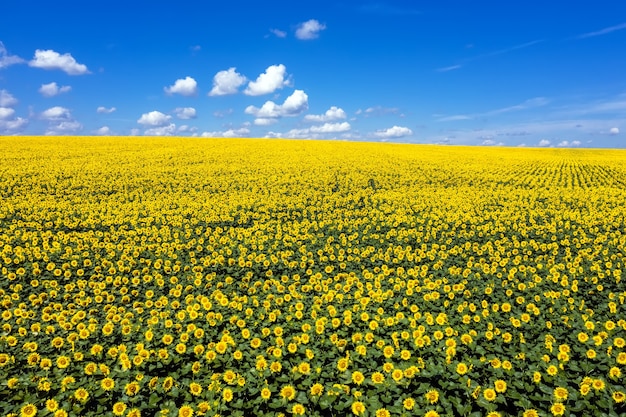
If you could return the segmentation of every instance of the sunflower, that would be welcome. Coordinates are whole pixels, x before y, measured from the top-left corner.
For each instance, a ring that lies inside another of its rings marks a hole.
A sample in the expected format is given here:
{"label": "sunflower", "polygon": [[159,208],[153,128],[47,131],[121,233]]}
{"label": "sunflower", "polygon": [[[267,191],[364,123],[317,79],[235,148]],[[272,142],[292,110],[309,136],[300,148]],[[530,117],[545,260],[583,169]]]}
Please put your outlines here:
{"label": "sunflower", "polygon": [[615,391],[612,395],[612,397],[615,403],[622,403],[626,401],[626,395],[624,392],[620,391]]}
{"label": "sunflower", "polygon": [[104,378],[101,382],[101,386],[103,390],[107,391],[111,391],[115,386],[115,382],[112,378],[106,377],[108,378]]}
{"label": "sunflower", "polygon": [[375,417],[390,417],[390,412],[384,408],[382,408],[375,411]]}
{"label": "sunflower", "polygon": [[528,409],[524,411],[523,416],[524,417],[539,417],[539,414],[537,410],[533,409]]}
{"label": "sunflower", "polygon": [[301,404],[294,404],[291,409],[291,413],[294,415],[304,415],[306,411],[306,408]]}
{"label": "sunflower", "polygon": [[483,391],[483,395],[486,400],[492,402],[490,401],[495,401],[497,395],[495,390],[491,388],[488,388]]}
{"label": "sunflower", "polygon": [[592,385],[593,389],[597,390],[595,391],[600,391],[605,389],[605,382],[599,379],[595,379],[594,381],[593,379]]}
{"label": "sunflower", "polygon": [[233,391],[229,388],[227,388],[223,390],[222,395],[222,397],[226,403],[232,401],[233,397]]}
{"label": "sunflower", "polygon": [[459,375],[463,375],[467,373],[469,369],[468,368],[466,364],[462,362],[459,362],[456,367],[456,371]]}
{"label": "sunflower", "polygon": [[415,401],[413,398],[409,397],[405,399],[404,399],[402,404],[405,409],[410,411],[411,410],[413,409],[415,405]]}
{"label": "sunflower", "polygon": [[140,409],[134,408],[130,410],[129,410],[126,416],[127,417],[141,417],[141,411],[139,410]]}
{"label": "sunflower", "polygon": [[554,417],[555,416],[560,416],[564,414],[565,410],[565,406],[561,403],[554,403],[550,408],[550,410]]}
{"label": "sunflower", "polygon": [[438,412],[434,410],[430,410],[425,413],[424,417],[438,417],[440,416]]}
{"label": "sunflower", "polygon": [[433,389],[426,392],[425,395],[426,398],[430,404],[436,404],[439,398],[439,392],[435,389]]}
{"label": "sunflower", "polygon": [[193,409],[188,405],[184,405],[179,409],[178,413],[178,417],[193,417],[194,413]]}
{"label": "sunflower", "polygon": [[566,388],[560,387],[558,387],[553,390],[554,399],[555,398],[557,402],[562,402],[566,400],[568,396],[568,392]]}
{"label": "sunflower", "polygon": [[295,398],[296,394],[296,390],[290,385],[286,385],[288,386],[283,387],[280,392],[280,396],[285,399],[292,400]]}
{"label": "sunflower", "polygon": [[507,385],[505,381],[503,380],[496,380],[494,384],[495,391],[498,393],[502,393],[506,392],[507,388]]}
{"label": "sunflower", "polygon": [[261,391],[261,397],[263,400],[267,400],[269,399],[271,395],[271,391],[268,387],[264,387]]}
{"label": "sunflower", "polygon": [[74,393],[74,397],[80,402],[86,402],[89,397],[89,395],[88,391],[83,388],[78,388]]}
{"label": "sunflower", "polygon": [[352,382],[353,382],[358,385],[360,385],[364,382],[365,378],[363,374],[359,371],[354,371],[351,376]]}
{"label": "sunflower", "polygon": [[37,414],[38,410],[37,408],[34,404],[28,403],[27,402],[20,410],[20,417],[33,417]]}
{"label": "sunflower", "polygon": [[201,385],[195,382],[191,382],[189,386],[189,391],[193,396],[197,396],[201,394],[203,389]]}

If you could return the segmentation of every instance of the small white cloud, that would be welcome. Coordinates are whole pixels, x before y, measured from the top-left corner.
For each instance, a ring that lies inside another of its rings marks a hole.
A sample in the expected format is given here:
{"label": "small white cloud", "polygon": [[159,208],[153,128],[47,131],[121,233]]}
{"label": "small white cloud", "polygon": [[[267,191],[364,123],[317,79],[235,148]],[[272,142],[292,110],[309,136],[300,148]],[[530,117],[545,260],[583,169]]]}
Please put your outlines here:
{"label": "small white cloud", "polygon": [[218,110],[214,111],[213,115],[218,118],[223,118],[231,115],[234,113],[234,109],[230,108],[229,109],[223,110]]}
{"label": "small white cloud", "polygon": [[254,120],[254,124],[258,126],[267,126],[276,123],[278,120],[274,118],[258,118]]}
{"label": "small white cloud", "polygon": [[306,115],[304,118],[305,121],[316,122],[327,122],[339,120],[346,119],[347,116],[344,110],[335,106],[333,106],[322,115]]}
{"label": "small white cloud", "polygon": [[107,126],[102,126],[102,127],[94,131],[95,134],[100,135],[109,135],[112,133],[111,129]]}
{"label": "small white cloud", "polygon": [[318,38],[319,34],[322,30],[326,29],[325,25],[314,19],[312,19],[305,22],[299,24],[296,30],[295,37],[301,40],[310,40]]}
{"label": "small white cloud", "polygon": [[16,105],[18,102],[18,100],[6,90],[2,89],[1,91],[0,89],[0,106],[5,107],[10,107]]}
{"label": "small white cloud", "polygon": [[8,67],[12,65],[21,63],[26,62],[21,58],[14,55],[10,55],[2,42],[0,40],[0,69]]}
{"label": "small white cloud", "polygon": [[216,73],[213,79],[213,89],[207,94],[210,96],[218,96],[234,94],[238,93],[238,88],[244,84],[247,80],[246,77],[236,72],[236,67],[232,67],[227,70],[220,71]]}
{"label": "small white cloud", "polygon": [[272,101],[266,101],[260,109],[254,106],[248,106],[245,110],[245,114],[250,114],[258,118],[269,118],[292,117],[302,113],[308,109],[308,96],[301,90],[295,90],[284,102],[282,105],[277,104]]}
{"label": "small white cloud", "polygon": [[103,106],[99,106],[97,109],[97,113],[104,114],[108,114],[112,113],[116,111],[116,107],[107,108]]}
{"label": "small white cloud", "polygon": [[546,139],[542,139],[538,144],[538,146],[542,147],[546,147],[550,145],[551,143],[551,141]]}
{"label": "small white cloud", "polygon": [[59,87],[56,82],[52,82],[48,84],[42,84],[38,91],[45,97],[51,97],[55,96],[59,94],[68,92],[71,90],[71,86],[63,86]]}
{"label": "small white cloud", "polygon": [[620,133],[620,129],[618,127],[614,127],[610,129],[609,132],[610,135],[616,135]]}
{"label": "small white cloud", "polygon": [[140,133],[140,129],[136,128],[132,128],[130,131],[131,136],[138,136]]}
{"label": "small white cloud", "polygon": [[270,29],[269,31],[277,37],[280,38],[285,38],[287,35],[287,33],[278,29]]}
{"label": "small white cloud", "polygon": [[7,120],[12,117],[15,113],[15,110],[11,108],[5,107],[0,107],[0,120]]}
{"label": "small white cloud", "polygon": [[257,96],[272,93],[277,90],[289,85],[289,80],[285,80],[286,72],[286,67],[282,64],[277,65],[272,65],[267,68],[265,72],[259,75],[256,81],[250,81],[247,87],[244,91],[244,94],[252,96]]}
{"label": "small white cloud", "polygon": [[21,130],[28,125],[28,120],[20,117],[18,117],[12,120],[6,120],[0,119],[0,132],[5,133],[14,133]]}
{"label": "small white cloud", "polygon": [[89,72],[87,68],[84,64],[79,64],[68,52],[62,55],[52,50],[36,50],[34,58],[29,62],[29,66],[49,70],[58,69],[63,71],[70,75],[77,75],[88,74]]}
{"label": "small white cloud", "polygon": [[196,118],[196,109],[192,107],[185,107],[183,108],[175,108],[174,112],[177,118],[185,120],[192,119]]}
{"label": "small white cloud", "polygon": [[171,116],[165,114],[158,111],[154,111],[142,114],[142,116],[136,122],[145,126],[162,126],[166,124],[171,120]]}
{"label": "small white cloud", "polygon": [[229,129],[225,131],[202,132],[201,137],[245,137],[250,134],[250,130],[246,128],[241,128],[237,129]]}
{"label": "small white cloud", "polygon": [[460,65],[452,65],[450,66],[439,68],[435,71],[439,72],[447,72],[462,68],[462,66]]}
{"label": "small white cloud", "polygon": [[149,136],[169,136],[173,135],[176,131],[176,125],[173,123],[168,124],[170,125],[165,126],[161,126],[148,129],[144,131],[144,135]]}
{"label": "small white cloud", "polygon": [[373,135],[378,138],[385,139],[395,138],[399,138],[412,135],[413,131],[407,127],[395,126],[387,129],[381,130],[376,131]]}
{"label": "small white cloud", "polygon": [[67,121],[63,121],[57,124],[49,126],[48,130],[46,131],[46,135],[58,135],[69,134],[74,133],[81,130],[84,127],[79,122],[72,120]]}
{"label": "small white cloud", "polygon": [[71,114],[69,109],[60,106],[56,106],[43,111],[41,115],[42,119],[50,121],[67,121],[71,119]]}
{"label": "small white cloud", "polygon": [[326,123],[320,126],[312,126],[310,129],[311,132],[318,133],[336,133],[349,131],[351,127],[348,122],[342,122],[340,123]]}
{"label": "small white cloud", "polygon": [[169,95],[178,94],[185,96],[192,96],[197,94],[197,83],[194,78],[188,76],[183,79],[177,79],[173,85],[169,87],[164,87],[164,91]]}
{"label": "small white cloud", "polygon": [[572,146],[576,147],[581,145],[581,142],[576,140],[577,141],[572,141],[571,143],[571,147]]}

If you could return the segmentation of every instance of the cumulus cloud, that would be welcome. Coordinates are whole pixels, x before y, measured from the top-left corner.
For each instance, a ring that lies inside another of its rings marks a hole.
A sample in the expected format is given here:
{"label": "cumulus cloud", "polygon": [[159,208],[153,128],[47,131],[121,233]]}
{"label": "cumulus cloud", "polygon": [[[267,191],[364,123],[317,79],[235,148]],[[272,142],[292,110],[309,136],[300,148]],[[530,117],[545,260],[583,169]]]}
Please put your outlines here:
{"label": "cumulus cloud", "polygon": [[197,83],[195,79],[189,76],[188,76],[183,79],[177,79],[173,85],[168,87],[164,87],[164,91],[169,95],[178,94],[185,96],[191,96],[197,94]]}
{"label": "cumulus cloud", "polygon": [[70,75],[79,75],[88,74],[90,70],[83,64],[79,64],[68,52],[62,55],[52,50],[36,50],[34,58],[29,62],[29,66],[49,70],[59,69]]}
{"label": "cumulus cloud", "polygon": [[378,138],[384,139],[399,138],[412,135],[413,131],[407,127],[403,127],[394,125],[393,127],[386,129],[377,131],[372,135]]}
{"label": "cumulus cloud", "polygon": [[97,113],[104,114],[109,114],[114,112],[115,110],[116,112],[116,107],[107,108],[103,106],[99,106],[97,109]]}
{"label": "cumulus cloud", "polygon": [[322,115],[306,115],[304,118],[305,121],[316,122],[327,122],[339,120],[346,119],[347,116],[344,110],[335,106],[333,106]]}
{"label": "cumulus cloud", "polygon": [[6,90],[2,89],[1,91],[0,89],[0,106],[3,107],[8,107],[16,105],[18,102],[18,100]]}
{"label": "cumulus cloud", "polygon": [[250,134],[250,130],[244,127],[237,129],[230,129],[223,131],[203,132],[201,136],[204,137],[245,137]]}
{"label": "cumulus cloud", "polygon": [[620,129],[618,127],[614,127],[610,129],[609,132],[610,135],[616,135],[620,133]]}
{"label": "cumulus cloud", "polygon": [[112,133],[111,129],[107,126],[102,126],[102,127],[94,131],[95,134],[100,135],[109,135]]}
{"label": "cumulus cloud", "polygon": [[68,92],[71,90],[71,86],[63,86],[59,87],[56,82],[52,82],[48,84],[42,84],[38,91],[45,97],[51,97],[55,96],[59,94]]}
{"label": "cumulus cloud", "polygon": [[196,109],[192,107],[185,107],[183,108],[175,108],[174,112],[177,118],[185,120],[192,119],[196,118]]}
{"label": "cumulus cloud", "polygon": [[21,63],[26,62],[21,58],[14,55],[10,55],[2,42],[0,40],[0,69],[8,67],[12,65]]}
{"label": "cumulus cloud", "polygon": [[170,115],[167,115],[158,111],[154,111],[142,114],[142,116],[136,122],[145,126],[162,126],[166,124],[170,121],[171,117]]}
{"label": "cumulus cloud", "polygon": [[15,112],[15,110],[11,108],[5,107],[0,107],[0,120],[7,120],[13,116]]}
{"label": "cumulus cloud", "polygon": [[302,113],[308,109],[308,96],[301,90],[296,90],[288,97],[287,97],[282,105],[277,104],[272,101],[266,101],[260,109],[254,106],[249,106],[245,109],[245,113],[253,115],[258,119],[263,119],[267,118],[272,119],[283,117],[292,117]]}
{"label": "cumulus cloud", "polygon": [[322,30],[326,29],[325,25],[314,19],[311,19],[307,21],[300,23],[297,28],[295,34],[296,38],[303,40],[310,40],[318,38],[319,34]]}
{"label": "cumulus cloud", "polygon": [[13,133],[17,132],[21,130],[28,125],[28,120],[20,117],[10,120],[5,120],[0,118],[0,132],[5,133]]}
{"label": "cumulus cloud", "polygon": [[351,127],[348,122],[342,122],[340,123],[326,123],[320,126],[312,126],[310,129],[311,132],[318,133],[336,133],[349,131]]}
{"label": "cumulus cloud", "polygon": [[71,119],[71,113],[69,109],[59,106],[55,106],[46,110],[41,113],[41,118],[48,121],[67,121]]}
{"label": "cumulus cloud", "polygon": [[278,29],[270,29],[269,31],[277,37],[280,38],[285,38],[287,35],[287,33]]}
{"label": "cumulus cloud", "polygon": [[66,121],[63,121],[56,124],[49,125],[47,132],[46,130],[46,135],[58,135],[71,134],[82,130],[83,126],[78,122],[74,120],[70,120]]}
{"label": "cumulus cloud", "polygon": [[254,120],[254,124],[260,126],[267,126],[275,123],[279,120],[271,118],[270,118],[258,118]]}
{"label": "cumulus cloud", "polygon": [[255,81],[250,81],[247,87],[244,91],[244,94],[252,96],[257,96],[272,93],[277,90],[289,85],[289,80],[285,80],[286,72],[286,67],[282,64],[277,65],[272,65],[268,67],[264,73],[260,74]]}
{"label": "cumulus cloud", "polygon": [[538,146],[542,147],[546,147],[550,145],[551,143],[551,141],[546,139],[543,139],[539,141]]}
{"label": "cumulus cloud", "polygon": [[149,136],[169,136],[173,135],[176,131],[176,125],[173,123],[168,124],[170,125],[164,126],[160,126],[148,129],[144,131],[144,135]]}
{"label": "cumulus cloud", "polygon": [[234,94],[238,93],[238,88],[244,84],[247,80],[246,77],[236,72],[236,67],[232,67],[227,70],[220,71],[216,73],[213,79],[213,89],[207,94],[210,96],[218,96]]}

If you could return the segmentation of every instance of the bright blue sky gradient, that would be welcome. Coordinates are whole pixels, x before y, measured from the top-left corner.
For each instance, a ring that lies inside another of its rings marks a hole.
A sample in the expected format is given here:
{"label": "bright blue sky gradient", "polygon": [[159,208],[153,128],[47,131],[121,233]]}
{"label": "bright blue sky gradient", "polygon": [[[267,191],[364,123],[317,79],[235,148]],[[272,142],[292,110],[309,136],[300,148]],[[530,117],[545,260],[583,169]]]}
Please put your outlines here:
{"label": "bright blue sky gradient", "polygon": [[619,1],[572,2],[360,1],[273,1],[267,4],[245,0],[220,4],[206,1],[136,3],[127,1],[85,2],[8,1],[0,7],[0,134],[160,135],[312,138],[482,145],[536,146],[625,147],[626,120],[626,3]]}

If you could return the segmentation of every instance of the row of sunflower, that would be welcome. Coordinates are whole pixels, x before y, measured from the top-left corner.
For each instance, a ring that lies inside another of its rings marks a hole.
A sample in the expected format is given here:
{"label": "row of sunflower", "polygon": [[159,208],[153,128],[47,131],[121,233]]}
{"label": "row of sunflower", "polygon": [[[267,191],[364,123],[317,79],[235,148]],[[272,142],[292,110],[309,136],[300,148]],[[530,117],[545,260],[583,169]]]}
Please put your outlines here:
{"label": "row of sunflower", "polygon": [[626,316],[622,274],[625,252],[626,176],[619,151],[457,148],[323,142],[244,140],[73,138],[3,138],[0,184],[0,409],[9,416],[210,416],[217,415],[300,416],[446,416],[626,415]]}

